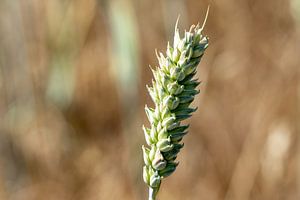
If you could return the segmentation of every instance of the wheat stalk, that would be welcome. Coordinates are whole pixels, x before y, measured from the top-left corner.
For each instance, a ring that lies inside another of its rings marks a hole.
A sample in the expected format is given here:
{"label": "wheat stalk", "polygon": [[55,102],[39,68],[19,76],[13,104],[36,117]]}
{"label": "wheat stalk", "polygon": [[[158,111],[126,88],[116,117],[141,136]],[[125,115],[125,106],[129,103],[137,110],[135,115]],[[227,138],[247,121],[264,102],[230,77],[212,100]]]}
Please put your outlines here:
{"label": "wheat stalk", "polygon": [[178,164],[175,160],[180,150],[183,146],[183,143],[180,143],[184,135],[187,134],[188,125],[182,125],[181,122],[190,117],[192,113],[198,109],[189,107],[195,96],[200,91],[195,88],[200,84],[194,77],[198,65],[203,55],[205,50],[208,46],[208,37],[201,35],[206,21],[209,9],[208,9],[202,27],[192,25],[189,31],[185,33],[184,37],[180,39],[179,31],[177,27],[178,21],[176,22],[174,40],[172,48],[168,43],[166,57],[161,53],[156,53],[159,63],[159,67],[154,70],[152,69],[154,79],[151,87],[147,86],[150,95],[155,104],[155,109],[145,106],[145,111],[152,127],[148,128],[143,127],[145,138],[149,148],[142,146],[145,165],[143,168],[143,178],[145,182],[149,187],[149,200],[155,200],[161,183],[162,179],[172,174],[175,170]]}

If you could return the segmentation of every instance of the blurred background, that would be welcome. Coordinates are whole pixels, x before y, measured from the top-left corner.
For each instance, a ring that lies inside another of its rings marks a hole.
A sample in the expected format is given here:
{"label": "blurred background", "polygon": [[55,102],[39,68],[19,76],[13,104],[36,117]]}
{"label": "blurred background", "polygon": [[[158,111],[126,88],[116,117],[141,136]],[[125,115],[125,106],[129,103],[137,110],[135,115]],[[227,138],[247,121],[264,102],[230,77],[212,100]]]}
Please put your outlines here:
{"label": "blurred background", "polygon": [[152,75],[148,65],[154,66],[158,64],[155,55],[155,49],[165,52],[167,41],[172,42],[173,32],[177,16],[181,15],[179,25],[181,30],[188,29],[191,24],[202,23],[208,4],[211,8],[204,33],[210,37],[210,45],[200,64],[197,76],[203,81],[200,86],[201,92],[193,103],[200,108],[187,123],[191,124],[189,134],[184,138],[185,146],[178,158],[180,164],[175,173],[163,181],[159,196],[160,200],[199,200],[300,200],[300,5],[300,0],[209,0],[64,0],[0,0],[0,200],[135,200],[146,199],[147,188],[142,179],[142,160],[141,145],[146,143],[140,126],[148,123],[143,109],[145,104],[153,105],[144,85],[151,83]]}

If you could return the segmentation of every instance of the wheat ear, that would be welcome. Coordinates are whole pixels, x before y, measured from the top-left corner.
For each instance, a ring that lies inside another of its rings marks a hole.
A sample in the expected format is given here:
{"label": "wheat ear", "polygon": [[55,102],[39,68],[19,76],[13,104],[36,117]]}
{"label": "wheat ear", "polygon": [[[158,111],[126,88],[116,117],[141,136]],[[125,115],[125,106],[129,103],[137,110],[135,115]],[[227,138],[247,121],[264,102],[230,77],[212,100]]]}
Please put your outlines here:
{"label": "wheat ear", "polygon": [[175,160],[180,150],[183,146],[182,139],[186,133],[189,125],[182,125],[181,122],[190,117],[192,113],[198,109],[189,107],[195,96],[200,91],[195,88],[200,84],[194,77],[198,65],[203,55],[205,50],[208,46],[208,38],[202,35],[202,31],[207,17],[207,14],[202,27],[192,25],[189,31],[185,33],[183,38],[180,37],[176,22],[174,40],[172,48],[168,43],[166,57],[161,53],[157,53],[157,57],[159,62],[159,67],[152,69],[154,80],[152,80],[152,86],[147,86],[148,91],[155,104],[155,108],[150,108],[145,105],[145,111],[151,125],[150,129],[143,126],[146,142],[149,147],[142,146],[145,165],[143,168],[143,178],[145,182],[149,187],[149,200],[155,200],[161,183],[162,179],[172,174],[175,170],[178,164]]}

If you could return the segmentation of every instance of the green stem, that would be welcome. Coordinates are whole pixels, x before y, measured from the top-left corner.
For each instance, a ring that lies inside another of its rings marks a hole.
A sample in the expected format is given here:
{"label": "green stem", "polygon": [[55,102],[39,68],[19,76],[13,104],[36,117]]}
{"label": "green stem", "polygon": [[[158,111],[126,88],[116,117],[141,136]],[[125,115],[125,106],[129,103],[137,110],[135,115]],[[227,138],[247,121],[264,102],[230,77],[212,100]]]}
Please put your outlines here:
{"label": "green stem", "polygon": [[155,200],[156,199],[156,195],[157,193],[156,189],[155,189],[151,187],[149,187],[149,196],[148,200]]}
{"label": "green stem", "polygon": [[149,187],[149,196],[148,200],[156,200],[156,197],[160,188],[161,183],[157,186],[159,187],[153,187],[155,188]]}

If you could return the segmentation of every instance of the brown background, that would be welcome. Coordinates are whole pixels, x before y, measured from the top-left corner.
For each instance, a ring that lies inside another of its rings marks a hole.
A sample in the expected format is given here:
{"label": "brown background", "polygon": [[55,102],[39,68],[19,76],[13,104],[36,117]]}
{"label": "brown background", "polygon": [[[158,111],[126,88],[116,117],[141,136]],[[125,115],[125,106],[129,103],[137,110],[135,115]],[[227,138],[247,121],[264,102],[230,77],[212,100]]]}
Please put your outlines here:
{"label": "brown background", "polygon": [[143,109],[145,104],[153,105],[144,85],[151,83],[152,76],[148,65],[156,66],[155,49],[165,51],[167,41],[171,41],[176,19],[180,13],[180,30],[188,29],[191,24],[203,21],[208,3],[211,8],[205,32],[210,38],[210,45],[199,67],[198,76],[203,82],[200,86],[201,92],[193,103],[200,108],[190,120],[190,133],[184,138],[185,146],[178,158],[180,165],[172,176],[163,181],[159,199],[220,200],[300,200],[300,78],[300,0],[218,0],[212,1],[182,0],[98,0],[0,0],[0,196],[0,200],[105,200],[146,199],[147,189],[141,178],[142,164],[141,145],[145,143],[141,126],[148,123]]}

